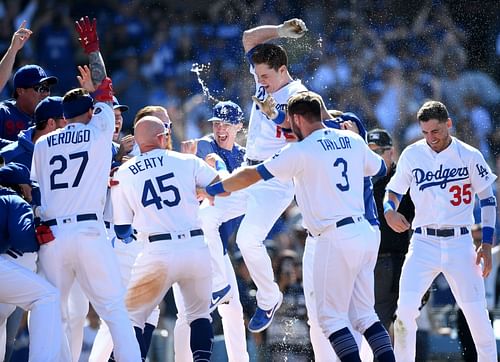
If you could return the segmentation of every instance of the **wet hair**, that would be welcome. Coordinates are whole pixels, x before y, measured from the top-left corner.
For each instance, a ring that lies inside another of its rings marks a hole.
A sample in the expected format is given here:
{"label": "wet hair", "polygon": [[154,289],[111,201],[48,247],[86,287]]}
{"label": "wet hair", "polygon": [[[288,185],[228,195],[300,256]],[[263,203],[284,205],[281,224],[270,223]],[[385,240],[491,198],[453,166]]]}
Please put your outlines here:
{"label": "wet hair", "polygon": [[442,103],[437,101],[426,101],[417,112],[417,119],[421,122],[426,122],[432,119],[438,119],[439,123],[443,123],[448,120],[449,116],[446,106]]}
{"label": "wet hair", "polygon": [[309,91],[301,92],[296,94],[289,98],[288,102],[287,111],[289,115],[297,114],[302,116],[310,122],[321,121],[321,101],[317,94]]}
{"label": "wet hair", "polygon": [[268,43],[264,43],[258,45],[252,49],[251,59],[253,64],[267,64],[268,66],[276,71],[283,65],[288,66],[288,58],[286,52],[283,47],[273,44]]}

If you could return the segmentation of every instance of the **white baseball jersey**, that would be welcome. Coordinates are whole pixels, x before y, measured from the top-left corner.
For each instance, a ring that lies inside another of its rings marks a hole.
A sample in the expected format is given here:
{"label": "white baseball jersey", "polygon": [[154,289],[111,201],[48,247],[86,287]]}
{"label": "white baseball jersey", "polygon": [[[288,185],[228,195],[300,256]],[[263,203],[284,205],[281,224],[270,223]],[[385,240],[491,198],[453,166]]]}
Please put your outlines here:
{"label": "white baseball jersey", "polygon": [[[114,128],[114,114],[112,108],[104,103],[95,103],[94,112],[89,124],[72,123],[61,129],[56,130],[40,138],[35,145],[31,173],[31,179],[36,181],[40,184],[42,214],[44,220],[68,215],[92,213],[102,216],[106,198],[107,184],[112,155],[111,145]],[[91,167],[86,167],[90,160]]]}
{"label": "white baseball jersey", "polygon": [[[201,222],[193,216],[198,214],[199,204],[196,198],[196,187],[205,187],[217,176],[217,172],[205,162],[194,155],[184,154],[168,150],[156,149],[132,158],[121,166],[114,177],[120,183],[111,189],[112,202],[114,210],[113,221],[117,225],[133,224],[135,228],[141,232],[154,233],[182,231],[196,229],[201,227]],[[141,210],[134,214],[134,210]],[[139,194],[136,190],[142,190]]]}
{"label": "white baseball jersey", "polygon": [[424,139],[416,142],[405,149],[400,156],[395,174],[387,185],[387,189],[403,195],[410,187],[410,194],[415,206],[415,217],[413,221],[413,228],[426,225],[449,226],[471,225],[474,223],[473,212],[475,194],[483,190],[494,182],[497,176],[492,173],[490,168],[479,151],[473,147],[453,137],[452,142],[445,150],[437,153],[430,148]]}
{"label": "white baseball jersey", "polygon": [[[248,159],[257,160],[264,160],[270,157],[286,145],[286,141],[285,136],[280,127],[276,125],[273,121],[269,119],[259,110],[257,105],[253,103],[249,122],[246,149],[246,154]],[[299,79],[291,82],[272,94],[277,104],[276,109],[286,112],[287,102],[290,97],[298,92],[308,90]],[[256,84],[256,91],[255,95],[259,100],[263,100],[267,97],[267,93],[264,87],[258,82],[253,66],[251,66],[251,72],[254,76]]]}
{"label": "white baseball jersey", "polygon": [[296,198],[302,214],[305,227],[313,234],[320,234],[329,226],[343,217],[364,214],[363,189],[363,177],[375,175],[381,168],[383,161],[380,157],[370,150],[362,138],[358,135],[350,131],[325,128],[313,132],[302,141],[288,144],[282,151],[272,158],[265,161],[264,165],[271,174],[280,179],[294,179]]}

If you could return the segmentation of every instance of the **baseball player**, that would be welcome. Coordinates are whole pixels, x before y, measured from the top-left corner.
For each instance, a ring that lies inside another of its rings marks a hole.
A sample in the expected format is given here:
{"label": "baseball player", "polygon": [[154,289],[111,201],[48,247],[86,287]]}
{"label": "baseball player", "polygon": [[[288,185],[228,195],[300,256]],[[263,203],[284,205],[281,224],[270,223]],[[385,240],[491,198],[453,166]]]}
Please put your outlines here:
{"label": "baseball player", "polygon": [[[141,239],[130,243],[121,242],[114,231],[113,216],[113,207],[110,194],[111,190],[108,190],[108,195],[104,215],[105,224],[108,234],[108,238],[112,244],[118,260],[123,284],[127,286],[129,283],[134,263],[137,257],[144,247],[144,240]],[[94,341],[89,359],[92,362],[102,362],[107,361],[113,348],[112,340],[107,325],[102,322]],[[140,154],[140,150],[136,149],[137,145],[133,136],[122,142],[123,138],[116,140],[121,143],[113,142],[113,167],[119,167],[124,159],[134,157],[133,153]],[[153,333],[158,324],[160,311],[158,305],[148,318],[142,331],[142,340],[144,353],[147,355],[150,345]],[[171,129],[171,122],[167,110],[161,106],[146,106],[139,110],[134,119],[134,125],[142,118],[148,115],[158,117],[164,124],[167,129]],[[122,124],[121,113],[128,110],[128,106],[119,104],[115,96],[113,103],[115,113],[115,135],[120,133]],[[172,150],[171,146],[170,133],[167,136],[167,149]],[[123,148],[125,152],[124,156],[119,156],[119,150]]]}
{"label": "baseball player", "polygon": [[[227,218],[226,213],[236,205],[239,210],[246,201],[235,193],[226,198],[217,198],[213,207],[206,199],[200,207],[199,214],[207,243],[210,250],[212,273],[212,298],[210,304],[210,312],[217,308],[221,316],[227,352],[229,361],[247,362],[249,358],[246,346],[246,339],[242,306],[240,302],[235,273],[227,251],[227,235],[232,235],[238,222],[229,221],[222,224],[221,220]],[[216,103],[213,109],[213,117],[209,119],[213,127],[213,133],[198,140],[191,140],[181,143],[182,151],[188,153],[194,153],[200,158],[205,160],[222,175],[226,175],[232,172],[242,164],[246,150],[235,142],[237,134],[242,128],[244,119],[242,110],[238,105],[230,101]],[[189,354],[184,302],[177,285],[173,288],[178,314],[178,318],[174,329],[175,357],[177,362],[188,361],[192,360]]]}
{"label": "baseball player", "polygon": [[112,203],[114,207],[113,218],[118,237],[123,239],[131,236],[131,223],[138,232],[138,239],[145,240],[146,245],[134,264],[126,299],[130,316],[136,329],[142,330],[147,318],[155,307],[162,299],[173,283],[178,283],[186,306],[186,317],[191,329],[190,343],[194,361],[210,361],[213,333],[210,322],[209,309],[211,290],[211,266],[206,261],[210,258],[197,215],[198,207],[196,188],[206,186],[211,182],[219,178],[216,171],[203,161],[192,155],[181,154],[167,149],[167,135],[171,131],[166,128],[161,120],[153,116],[146,116],[135,124],[135,139],[140,148],[141,154],[124,163],[113,176],[118,185],[111,188]]}
{"label": "baseball player", "polygon": [[[328,361],[337,361],[338,357],[332,348],[330,342],[322,332],[317,314],[314,289],[313,276],[313,263],[317,240],[309,234],[305,243],[302,264],[304,293],[308,315],[308,323],[310,327],[310,336],[315,358],[317,362]],[[343,112],[335,110],[328,111],[322,102],[322,115],[324,126],[331,128],[349,130],[358,134],[365,140],[367,133],[363,123],[355,114],[348,112]],[[380,238],[378,217],[373,192],[371,177],[365,177],[363,187],[365,218],[372,225],[376,235],[376,242],[379,242]],[[359,348],[363,360],[368,360],[371,353],[370,348],[366,346],[361,334],[350,326],[348,326],[356,341]]]}
{"label": "baseball player", "polygon": [[[412,226],[414,231],[402,270],[398,303],[394,328],[396,357],[399,362],[415,361],[416,321],[420,300],[440,271],[446,277],[458,305],[463,310],[478,352],[478,362],[497,361],[497,348],[491,324],[487,313],[483,277],[487,277],[491,270],[491,253],[496,215],[496,201],[491,187],[497,177],[493,174],[479,151],[450,135],[452,121],[444,104],[436,101],[430,101],[423,104],[416,115],[424,138],[405,148],[400,157],[395,174],[387,186],[384,207],[385,218],[389,226],[397,232],[402,232],[411,227],[403,215],[397,212],[401,197],[409,188],[411,198],[415,206],[415,216]],[[481,247],[474,251],[470,230],[473,223],[473,206],[476,193],[480,199],[483,236]],[[482,272],[480,265],[483,261]]]}
{"label": "baseball player", "polygon": [[[21,255],[25,252],[34,252],[38,250],[39,246],[35,238],[34,219],[31,207],[24,198],[29,199],[29,170],[23,165],[11,163],[0,168],[0,213],[0,285],[0,302],[19,306],[26,310],[30,310],[30,352],[29,361],[69,361],[69,349],[62,329],[59,293],[52,285],[29,269],[13,262],[9,255]],[[2,338],[0,338],[0,359],[4,361],[5,349],[5,326],[3,325]],[[20,195],[6,186],[18,188],[22,191]]]}
{"label": "baseball player", "polygon": [[[300,142],[289,144],[276,155],[256,167],[245,167],[223,181],[209,186],[206,191],[211,195],[238,190],[261,180],[266,180],[276,176],[285,180],[293,178],[297,203],[303,216],[303,221],[310,234],[316,239],[316,249],[314,253],[313,279],[318,319],[324,334],[328,338],[341,361],[360,361],[358,347],[347,326],[352,325],[355,329],[363,333],[378,360],[383,361],[395,361],[389,337],[386,331],[378,320],[373,307],[373,270],[376,260],[378,245],[374,228],[364,219],[363,176],[385,174],[386,169],[383,160],[369,149],[364,140],[355,133],[326,128],[321,119],[321,99],[313,92],[302,92],[291,97],[288,102],[288,115],[291,127]],[[349,310],[356,310],[352,318],[348,316]]]}
{"label": "baseball player", "polygon": [[[125,288],[121,284],[116,258],[107,240],[102,218],[111,161],[111,145],[114,128],[114,116],[112,108],[112,90],[110,78],[105,78],[105,68],[100,54],[95,19],[92,23],[87,17],[76,24],[80,42],[89,56],[92,79],[78,79],[86,89],[78,88],[67,92],[63,98],[63,109],[68,125],[40,138],[35,145],[31,175],[33,180],[38,181],[41,192],[41,218],[44,225],[50,227],[54,240],[49,239],[41,246],[39,254],[40,266],[46,278],[60,290],[63,320],[69,336],[67,302],[69,290],[76,279],[99,315],[109,326],[115,346],[115,357],[120,361],[140,361],[140,352],[124,303]],[[95,105],[87,90],[92,90],[96,84],[101,84],[93,94],[97,101]]]}
{"label": "baseball player", "polygon": [[[278,26],[266,25],[247,30],[243,34],[243,45],[251,66],[250,70],[256,80],[256,91],[248,128],[246,163],[250,165],[256,165],[272,155],[285,145],[287,134],[281,126],[286,124],[285,119],[286,102],[291,95],[306,89],[299,80],[292,79],[287,68],[288,64],[286,52],[282,47],[265,42],[279,37],[298,38],[303,36],[307,29],[303,21],[298,19],[292,19]],[[247,198],[245,208],[241,214],[245,214],[236,237],[236,241],[252,278],[257,287],[257,308],[247,327],[250,331],[256,333],[263,331],[271,324],[275,312],[282,302],[282,295],[275,281],[270,259],[263,242],[270,229],[293,199],[293,186],[291,181],[282,182],[274,179],[266,183],[258,183],[245,191]]]}

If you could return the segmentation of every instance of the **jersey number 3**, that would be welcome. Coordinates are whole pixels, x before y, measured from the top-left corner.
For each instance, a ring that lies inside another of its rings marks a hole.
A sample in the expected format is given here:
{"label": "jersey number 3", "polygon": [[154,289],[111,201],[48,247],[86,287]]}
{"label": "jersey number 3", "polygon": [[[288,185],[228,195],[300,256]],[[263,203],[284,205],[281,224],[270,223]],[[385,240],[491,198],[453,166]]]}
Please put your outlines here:
{"label": "jersey number 3", "polygon": [[470,204],[472,200],[471,185],[472,184],[465,184],[461,187],[460,185],[455,185],[451,187],[450,187],[449,191],[454,194],[453,195],[453,199],[449,202],[454,206],[459,206],[462,202],[465,204]]}
{"label": "jersey number 3", "polygon": [[171,191],[173,197],[170,199],[162,199],[158,194],[152,180],[146,180],[144,186],[141,199],[143,207],[146,207],[153,204],[156,205],[157,209],[162,209],[164,205],[168,207],[172,207],[178,205],[181,199],[179,191],[177,187],[173,185],[165,185],[165,181],[169,179],[174,177],[174,173],[169,173],[155,178],[160,193],[163,193]]}

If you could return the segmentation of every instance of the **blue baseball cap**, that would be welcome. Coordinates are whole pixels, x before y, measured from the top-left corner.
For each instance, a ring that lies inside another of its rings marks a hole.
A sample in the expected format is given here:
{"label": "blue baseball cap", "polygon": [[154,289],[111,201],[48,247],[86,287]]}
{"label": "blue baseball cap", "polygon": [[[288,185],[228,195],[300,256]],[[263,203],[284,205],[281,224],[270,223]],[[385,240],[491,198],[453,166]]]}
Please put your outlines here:
{"label": "blue baseball cap", "polygon": [[122,112],[124,112],[128,111],[129,107],[127,105],[123,105],[119,103],[118,99],[114,96],[113,97],[113,109],[118,109]]}
{"label": "blue baseball cap", "polygon": [[58,96],[50,96],[40,101],[35,109],[34,118],[35,123],[40,123],[46,121],[50,118],[54,118],[55,119],[59,118],[63,118],[63,98]]}
{"label": "blue baseball cap", "polygon": [[48,76],[42,67],[33,64],[29,64],[22,67],[17,70],[13,77],[14,89],[19,88],[29,88],[42,83],[46,82],[50,85],[55,85],[58,81],[57,77],[52,76]]}
{"label": "blue baseball cap", "polygon": [[30,177],[30,172],[26,166],[19,163],[12,162],[7,164],[0,168],[0,184],[3,185],[29,184],[31,184]]}
{"label": "blue baseball cap", "polygon": [[223,101],[216,104],[213,109],[213,117],[207,120],[210,122],[213,121],[219,121],[229,123],[235,125],[244,122],[244,117],[242,109],[235,103],[230,101]]}

